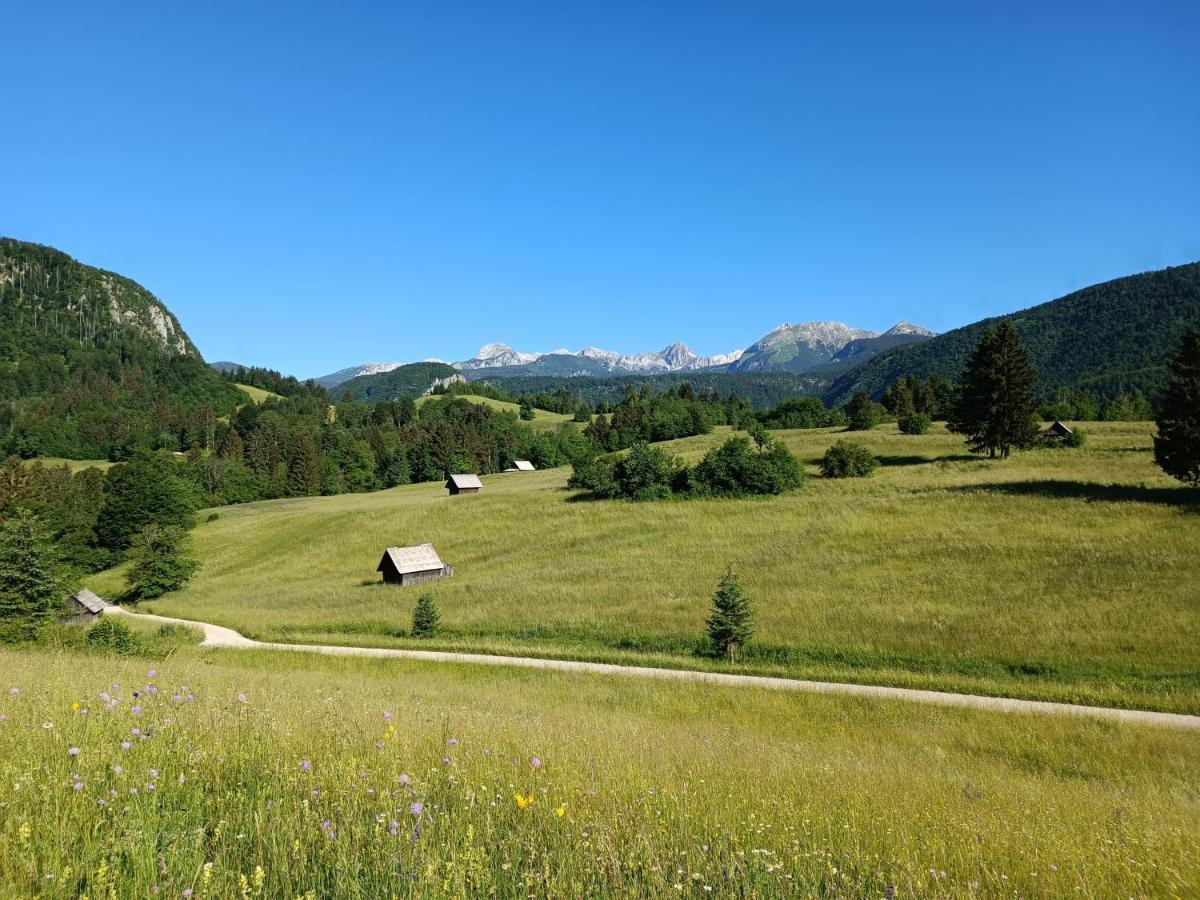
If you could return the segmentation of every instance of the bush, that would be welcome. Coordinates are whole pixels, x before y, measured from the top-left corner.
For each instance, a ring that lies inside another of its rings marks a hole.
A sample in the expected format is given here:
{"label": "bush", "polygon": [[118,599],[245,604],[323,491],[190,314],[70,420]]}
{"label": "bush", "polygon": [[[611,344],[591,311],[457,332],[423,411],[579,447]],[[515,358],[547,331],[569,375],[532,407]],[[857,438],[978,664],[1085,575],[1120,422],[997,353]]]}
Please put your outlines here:
{"label": "bush", "polygon": [[118,655],[131,655],[137,653],[139,648],[137,638],[126,624],[109,615],[103,617],[88,630],[86,639],[89,647]]}
{"label": "bush", "polygon": [[855,393],[845,408],[848,430],[855,431],[872,430],[879,422],[879,411],[866,392],[861,390]]}
{"label": "bush", "polygon": [[218,513],[212,512],[207,516],[206,521],[210,523],[217,521],[220,517]]}
{"label": "bush", "polygon": [[898,421],[899,430],[904,434],[909,435],[919,435],[924,434],[929,430],[931,423],[930,417],[926,414],[917,412],[902,416]]}
{"label": "bush", "polygon": [[754,452],[747,437],[731,437],[722,445],[709,451],[689,475],[689,491],[703,495],[726,496],[740,496],[750,494],[779,494],[799,487],[803,482],[803,472],[797,459],[781,444],[769,440],[762,451]]}
{"label": "bush", "polygon": [[576,463],[568,487],[585,489],[598,499],[621,498],[636,500],[652,500],[668,498],[680,486],[686,471],[680,462],[661,449],[639,441],[623,456],[604,456]]}
{"label": "bush", "polygon": [[855,442],[840,440],[827,450],[820,464],[821,472],[824,477],[831,478],[865,477],[870,475],[877,466],[877,461],[866,447]]}
{"label": "bush", "polygon": [[177,527],[149,525],[140,532],[131,551],[132,565],[127,574],[128,591],[124,597],[133,602],[156,598],[184,586],[199,566],[198,562],[186,555],[183,546],[186,535]]}

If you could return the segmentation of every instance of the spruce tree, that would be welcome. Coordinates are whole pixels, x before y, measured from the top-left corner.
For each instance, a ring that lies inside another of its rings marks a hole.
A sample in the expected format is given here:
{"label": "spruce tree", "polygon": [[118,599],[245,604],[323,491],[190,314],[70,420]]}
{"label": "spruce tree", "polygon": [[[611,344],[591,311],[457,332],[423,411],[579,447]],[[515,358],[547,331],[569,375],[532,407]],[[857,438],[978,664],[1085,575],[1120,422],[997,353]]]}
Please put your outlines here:
{"label": "spruce tree", "polygon": [[1008,458],[1012,449],[1025,449],[1035,442],[1039,430],[1033,391],[1037,376],[1015,328],[1007,321],[1002,321],[998,326],[984,333],[962,376],[959,394],[948,423],[951,431],[964,435],[972,452],[987,451],[990,457]]}
{"label": "spruce tree", "polygon": [[40,626],[52,620],[65,610],[65,583],[64,576],[47,531],[35,515],[24,509],[17,509],[0,527],[0,632],[19,640],[29,640],[35,637]]}
{"label": "spruce tree", "polygon": [[738,650],[753,637],[752,619],[753,613],[750,601],[744,595],[739,581],[731,568],[727,568],[714,595],[711,613],[706,622],[708,636],[716,652],[726,656],[731,663],[735,661]]}
{"label": "spruce tree", "polygon": [[1154,439],[1155,462],[1168,474],[1188,484],[1200,486],[1200,326],[1187,334],[1177,355],[1171,365],[1171,381],[1156,403],[1158,434]]}
{"label": "spruce tree", "polygon": [[315,496],[321,494],[322,470],[319,450],[311,434],[306,431],[301,431],[296,440],[289,466],[289,487],[292,494],[298,496]]}
{"label": "spruce tree", "polygon": [[411,633],[412,637],[421,638],[432,637],[438,629],[440,621],[440,615],[438,611],[432,593],[423,593],[417,599],[413,615]]}

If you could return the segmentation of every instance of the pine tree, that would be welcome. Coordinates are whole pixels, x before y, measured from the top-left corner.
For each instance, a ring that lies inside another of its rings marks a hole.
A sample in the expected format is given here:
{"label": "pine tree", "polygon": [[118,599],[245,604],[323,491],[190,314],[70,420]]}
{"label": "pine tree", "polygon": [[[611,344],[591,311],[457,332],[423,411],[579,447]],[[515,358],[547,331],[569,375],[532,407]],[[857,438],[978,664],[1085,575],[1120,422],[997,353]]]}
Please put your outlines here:
{"label": "pine tree", "polygon": [[987,451],[990,457],[1008,458],[1012,449],[1022,449],[1031,446],[1037,438],[1038,424],[1033,390],[1037,375],[1015,329],[1008,321],[1002,321],[998,326],[985,332],[963,373],[958,397],[948,423],[951,431],[965,436],[972,452]]}
{"label": "pine tree", "polygon": [[1178,354],[1171,364],[1171,381],[1156,403],[1158,434],[1154,439],[1155,462],[1168,474],[1188,484],[1200,486],[1200,326],[1187,333]]}
{"label": "pine tree", "polygon": [[48,534],[38,518],[27,510],[17,509],[0,527],[0,629],[18,640],[34,639],[39,627],[65,611],[65,591],[64,576]]}
{"label": "pine tree", "polygon": [[292,494],[298,496],[315,496],[321,494],[322,474],[320,454],[315,441],[307,431],[301,431],[297,438],[289,466],[289,487]]}
{"label": "pine tree", "polygon": [[726,656],[730,662],[734,662],[739,648],[750,640],[753,635],[752,621],[753,613],[750,602],[743,593],[738,579],[728,567],[714,595],[711,613],[706,622],[708,636],[716,651]]}
{"label": "pine tree", "polygon": [[421,638],[432,637],[438,629],[440,621],[440,615],[438,611],[432,593],[423,593],[417,599],[413,615],[411,633],[412,637]]}

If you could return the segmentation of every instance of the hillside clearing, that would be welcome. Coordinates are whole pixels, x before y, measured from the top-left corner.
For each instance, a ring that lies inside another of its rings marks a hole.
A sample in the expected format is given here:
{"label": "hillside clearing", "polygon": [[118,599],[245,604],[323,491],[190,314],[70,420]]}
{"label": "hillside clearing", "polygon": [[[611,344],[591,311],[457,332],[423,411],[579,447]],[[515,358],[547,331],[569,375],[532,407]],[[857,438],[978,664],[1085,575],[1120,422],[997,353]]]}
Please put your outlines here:
{"label": "hillside clearing", "polygon": [[[572,415],[555,413],[534,407],[534,418],[523,423],[528,426],[539,429],[553,430],[561,424],[572,420]],[[453,397],[478,405],[485,405],[495,410],[519,415],[520,408],[518,404],[482,396],[462,393],[455,393]],[[419,405],[432,399],[444,399],[445,395],[428,395],[420,398],[415,402]]]}

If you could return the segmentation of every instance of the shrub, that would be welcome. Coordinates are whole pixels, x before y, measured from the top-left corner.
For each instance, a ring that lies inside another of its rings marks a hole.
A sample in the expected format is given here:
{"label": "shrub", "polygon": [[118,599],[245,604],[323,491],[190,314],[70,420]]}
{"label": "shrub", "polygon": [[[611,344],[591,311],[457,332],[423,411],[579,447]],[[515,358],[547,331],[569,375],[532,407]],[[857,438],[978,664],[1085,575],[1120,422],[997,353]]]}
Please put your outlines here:
{"label": "shrub", "polygon": [[931,424],[931,418],[926,414],[917,412],[903,416],[898,421],[899,430],[904,434],[909,435],[919,435],[924,434],[928,431]]}
{"label": "shrub", "polygon": [[138,640],[130,628],[124,623],[111,616],[104,616],[87,631],[87,643],[91,648],[119,655],[132,655],[138,651]]}
{"label": "shrub", "polygon": [[840,440],[827,450],[820,464],[821,472],[824,477],[831,478],[865,477],[870,475],[877,466],[877,461],[866,447],[856,442]]}
{"label": "shrub", "polygon": [[684,479],[686,471],[680,462],[661,449],[639,441],[623,456],[605,456],[577,463],[567,486],[587,490],[596,498],[623,498],[635,500],[654,500],[669,497]]}
{"label": "shrub", "polygon": [[220,517],[218,513],[212,512],[207,516],[206,521],[210,523],[217,521]]}
{"label": "shrub", "polygon": [[431,637],[437,632],[440,621],[440,615],[438,611],[432,593],[423,593],[417,598],[412,621],[411,636],[417,638]]}
{"label": "shrub", "polygon": [[184,586],[199,566],[197,562],[186,555],[183,548],[185,534],[178,528],[171,526],[148,525],[140,532],[131,551],[132,565],[127,575],[128,590],[125,598],[135,602],[140,600],[153,599]]}
{"label": "shrub", "polygon": [[779,494],[799,487],[803,482],[803,472],[798,461],[782,444],[769,440],[762,451],[754,452],[747,437],[731,437],[721,446],[710,450],[689,475],[689,489],[696,494],[722,496],[739,496],[749,494]]}

